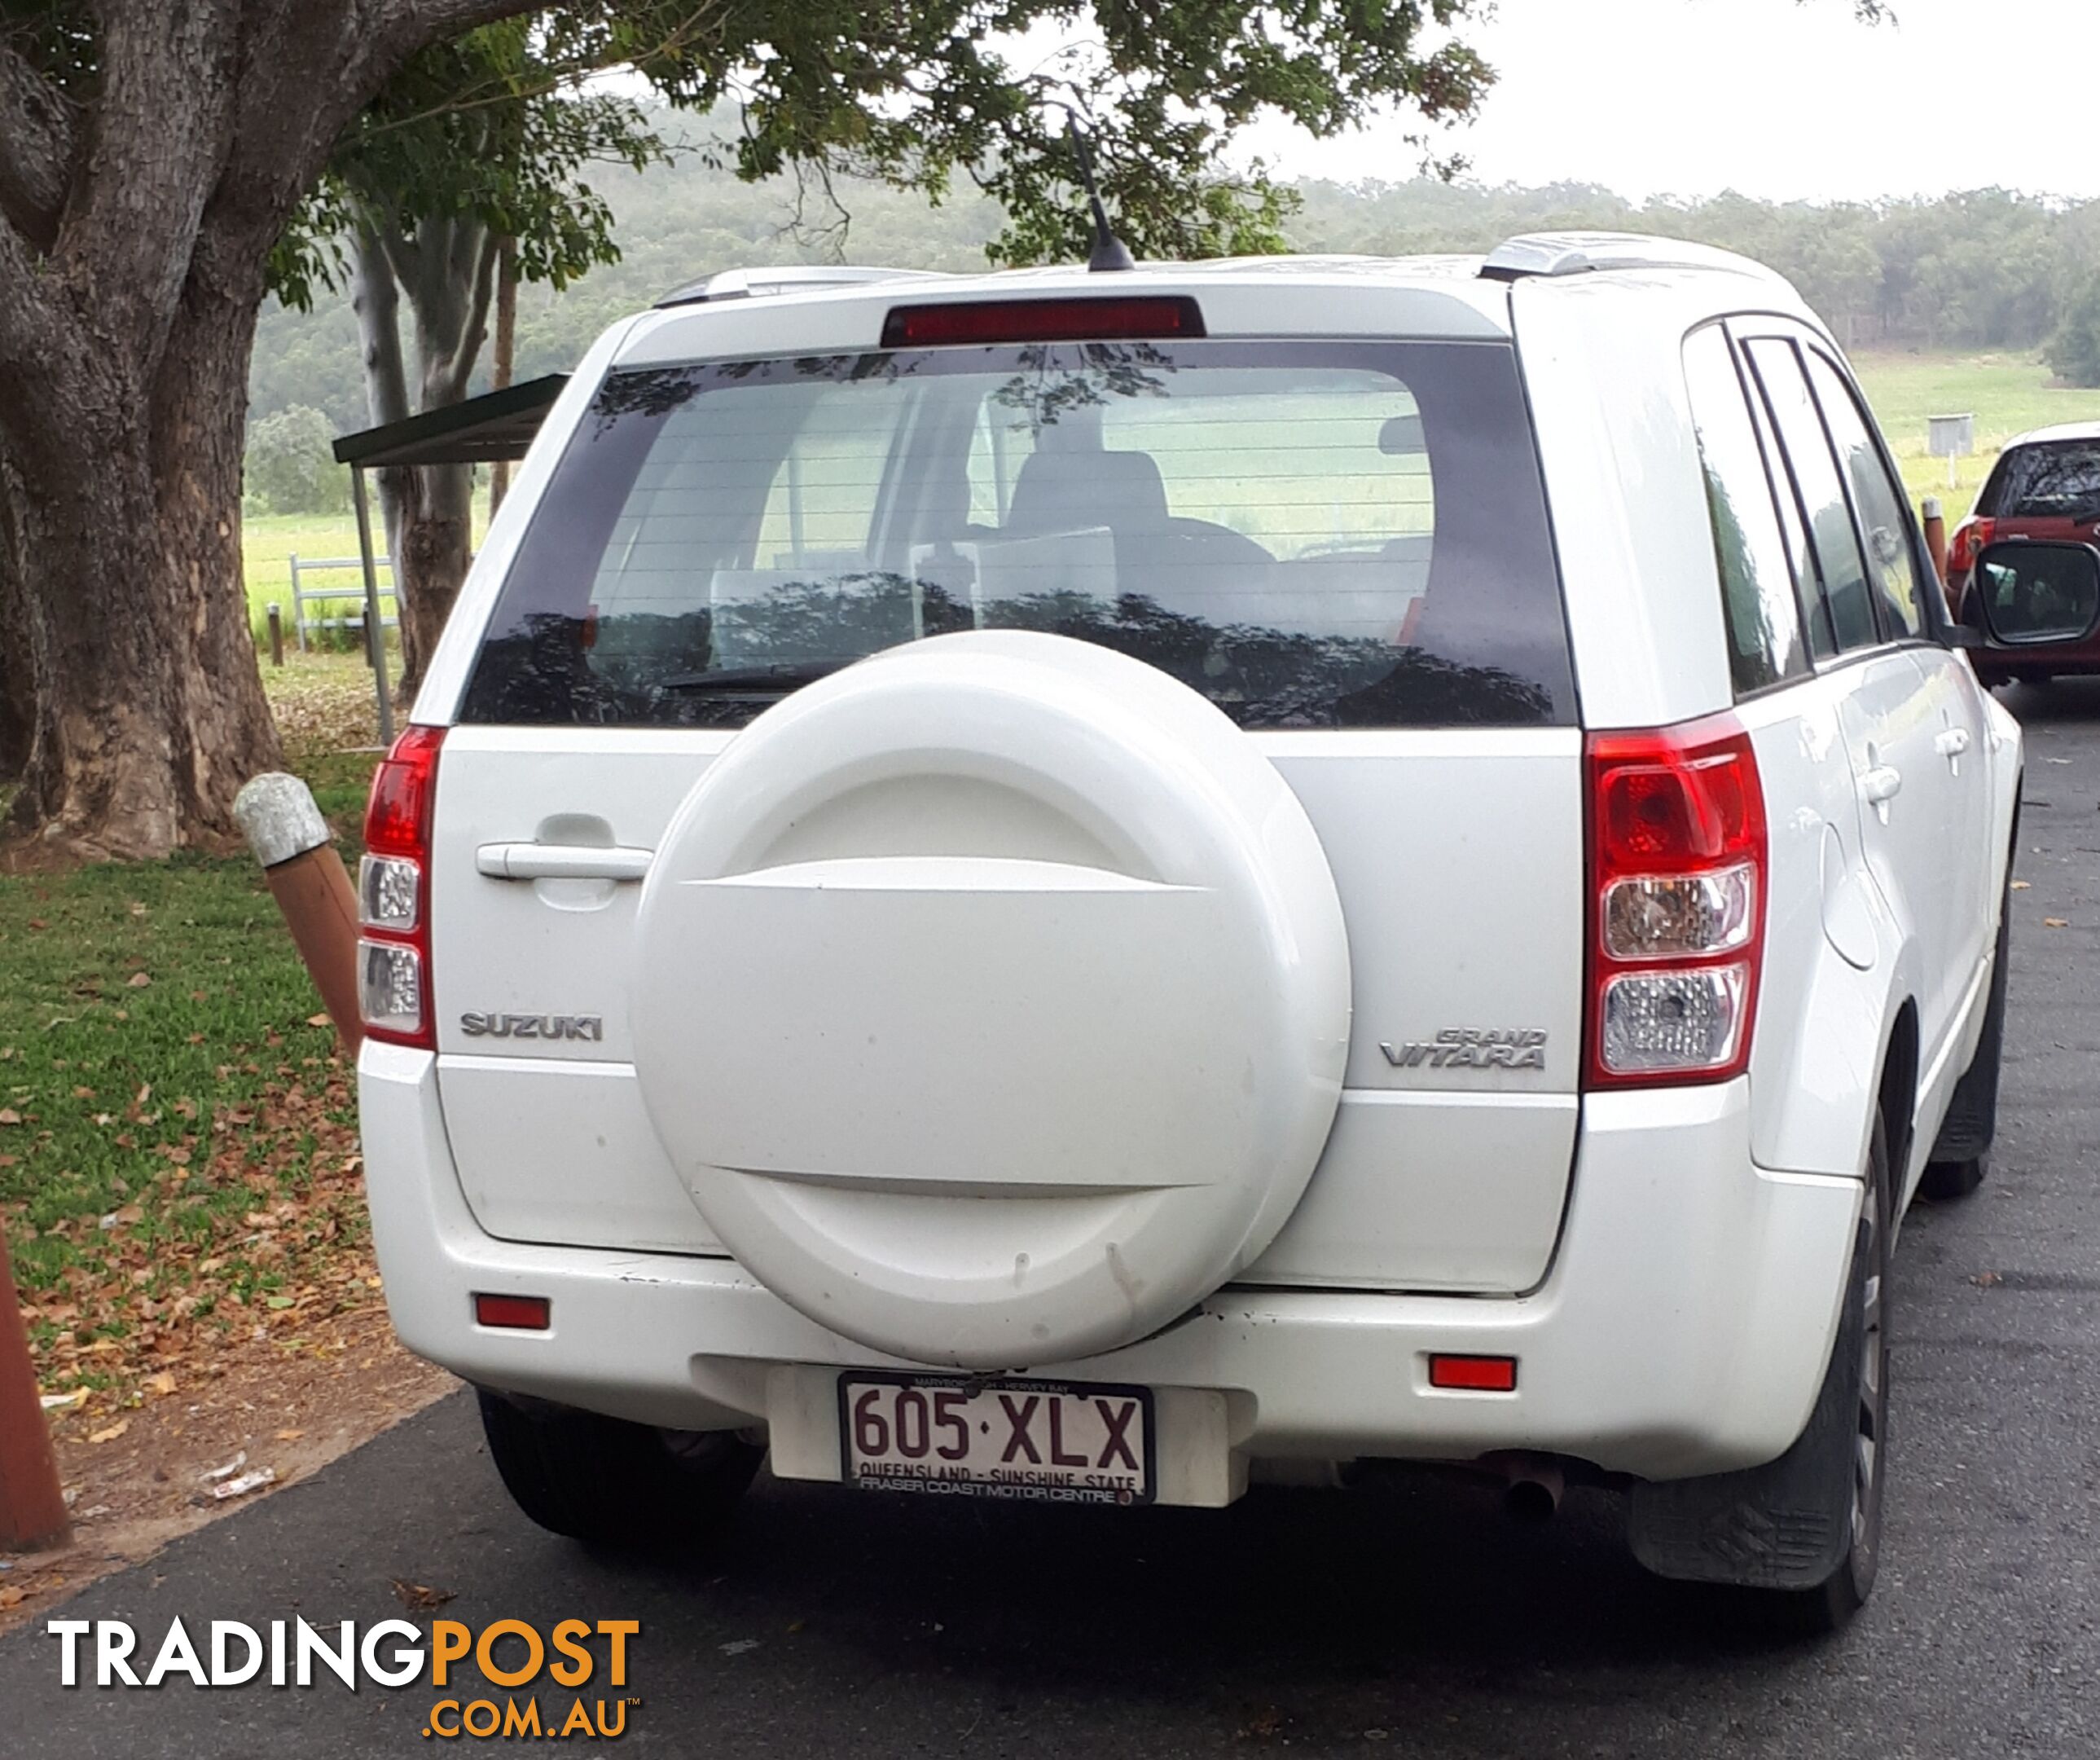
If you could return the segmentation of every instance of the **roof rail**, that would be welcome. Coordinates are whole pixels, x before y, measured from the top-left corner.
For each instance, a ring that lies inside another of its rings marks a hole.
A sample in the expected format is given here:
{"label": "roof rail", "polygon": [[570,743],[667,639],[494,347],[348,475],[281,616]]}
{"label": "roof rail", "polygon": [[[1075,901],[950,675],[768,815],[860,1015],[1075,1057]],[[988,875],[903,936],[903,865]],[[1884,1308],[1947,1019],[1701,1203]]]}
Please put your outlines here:
{"label": "roof rail", "polygon": [[1777,272],[1748,258],[1717,248],[1665,237],[1608,232],[1569,232],[1522,235],[1507,240],[1485,257],[1480,272],[1481,277],[1508,281],[1532,277],[1556,277],[1625,269],[1689,268],[1718,270],[1780,281]]}
{"label": "roof rail", "polygon": [[938,272],[889,268],[844,265],[805,265],[730,269],[716,273],[676,289],[655,303],[657,309],[734,298],[757,297],[862,285],[893,280],[933,278]]}

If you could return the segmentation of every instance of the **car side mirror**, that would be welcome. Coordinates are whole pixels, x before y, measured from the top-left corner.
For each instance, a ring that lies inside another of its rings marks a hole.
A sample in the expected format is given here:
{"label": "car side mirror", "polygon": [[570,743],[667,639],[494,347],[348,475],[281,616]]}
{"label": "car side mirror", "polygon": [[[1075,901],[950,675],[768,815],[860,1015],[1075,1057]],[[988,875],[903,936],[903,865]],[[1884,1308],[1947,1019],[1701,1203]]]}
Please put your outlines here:
{"label": "car side mirror", "polygon": [[2075,645],[2089,639],[2100,625],[2100,550],[2080,543],[2014,541],[1988,545],[1977,558],[1969,599],[1992,647],[2035,648]]}

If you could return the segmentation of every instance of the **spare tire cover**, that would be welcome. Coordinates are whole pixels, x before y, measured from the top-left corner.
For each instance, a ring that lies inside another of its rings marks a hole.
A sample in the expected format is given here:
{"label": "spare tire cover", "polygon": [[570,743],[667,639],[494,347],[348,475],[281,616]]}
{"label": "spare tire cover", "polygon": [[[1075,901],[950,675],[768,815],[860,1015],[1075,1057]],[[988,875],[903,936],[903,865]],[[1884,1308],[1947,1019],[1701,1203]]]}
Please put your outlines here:
{"label": "spare tire cover", "polygon": [[1343,917],[1322,847],[1299,801],[1251,741],[1198,694],[1139,661],[1054,635],[978,631],[898,646],[799,691],[759,717],[708,770],[673,819],[639,902],[633,1023],[638,1076],[651,1121],[712,1230],[750,1272],[805,1316],[859,1343],[908,1360],[989,1370],[1064,1361],[1132,1342],[1175,1319],[1264,1249],[1301,1196],[1331,1126],[1343,1071],[1351,1002]]}

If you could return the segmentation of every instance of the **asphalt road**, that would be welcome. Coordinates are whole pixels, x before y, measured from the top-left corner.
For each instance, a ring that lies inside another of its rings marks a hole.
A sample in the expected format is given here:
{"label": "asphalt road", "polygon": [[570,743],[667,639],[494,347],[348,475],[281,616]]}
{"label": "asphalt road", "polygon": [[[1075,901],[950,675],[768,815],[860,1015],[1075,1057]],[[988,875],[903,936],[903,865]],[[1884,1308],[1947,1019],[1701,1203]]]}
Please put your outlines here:
{"label": "asphalt road", "polygon": [[[602,1559],[541,1535],[514,1514],[494,1480],[468,1402],[452,1398],[317,1476],[93,1588],[56,1612],[134,1621],[153,1646],[170,1620],[398,1617],[390,1577],[446,1588],[461,1621],[637,1618],[629,1734],[607,1750],[716,1756],[1243,1754],[1264,1747],[1436,1756],[1864,1757],[2100,1754],[2100,682],[2008,698],[2030,727],[2004,1110],[1992,1178],[1970,1201],[1912,1212],[1895,1273],[1895,1464],[1882,1577],[1874,1604],[1841,1639],[1817,1644],[1776,1636],[1732,1606],[1648,1580],[1626,1559],[1613,1502],[1578,1493],[1550,1528],[1513,1529],[1483,1492],[1437,1482],[1386,1495],[1260,1492],[1231,1511],[1137,1514],[942,1506],[761,1481],[726,1547],[700,1570]],[[430,1690],[64,1691],[42,1622],[0,1643],[0,1753],[11,1760],[377,1755],[418,1752]]]}

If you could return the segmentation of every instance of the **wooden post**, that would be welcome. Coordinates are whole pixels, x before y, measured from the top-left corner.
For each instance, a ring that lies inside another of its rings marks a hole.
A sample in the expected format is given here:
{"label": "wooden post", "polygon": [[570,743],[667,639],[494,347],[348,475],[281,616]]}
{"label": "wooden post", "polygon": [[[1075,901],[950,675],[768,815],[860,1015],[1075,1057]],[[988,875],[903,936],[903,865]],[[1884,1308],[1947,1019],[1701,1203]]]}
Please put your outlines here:
{"label": "wooden post", "polygon": [[64,1499],[7,1249],[3,1227],[0,1227],[0,1548],[24,1551],[64,1543],[70,1537],[70,1524]]}
{"label": "wooden post", "polygon": [[1922,502],[1922,525],[1925,541],[1943,589],[1948,578],[1948,540],[1941,502],[1938,497],[1926,497]]}
{"label": "wooden post", "polygon": [[355,1059],[363,1041],[357,970],[359,912],[355,893],[342,860],[333,846],[332,834],[306,784],[291,775],[271,772],[250,780],[236,798],[234,815],[257,859],[347,1055]]}
{"label": "wooden post", "polygon": [[268,641],[271,660],[273,667],[281,667],[284,663],[283,635],[281,608],[277,602],[270,602],[267,608],[267,619]]}

